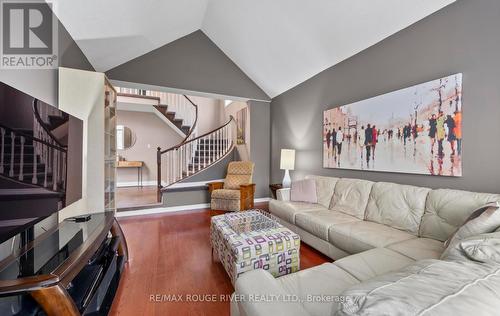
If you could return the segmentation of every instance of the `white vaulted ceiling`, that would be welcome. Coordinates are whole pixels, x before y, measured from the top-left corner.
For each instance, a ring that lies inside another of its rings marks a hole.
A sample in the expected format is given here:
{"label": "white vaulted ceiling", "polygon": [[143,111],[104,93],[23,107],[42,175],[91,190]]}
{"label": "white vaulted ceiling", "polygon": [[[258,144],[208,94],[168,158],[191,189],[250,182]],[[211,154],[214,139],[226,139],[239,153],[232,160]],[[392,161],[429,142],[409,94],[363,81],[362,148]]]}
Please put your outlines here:
{"label": "white vaulted ceiling", "polygon": [[200,29],[259,86],[271,97],[278,95],[324,70],[350,57],[451,3],[456,0],[252,0],[89,0],[59,0],[56,4],[56,12],[60,19],[97,71],[105,71],[195,31]]}
{"label": "white vaulted ceiling", "polygon": [[97,71],[106,71],[112,68],[200,29],[206,12],[207,0],[64,0],[52,0],[55,4],[55,13],[86,56]]}

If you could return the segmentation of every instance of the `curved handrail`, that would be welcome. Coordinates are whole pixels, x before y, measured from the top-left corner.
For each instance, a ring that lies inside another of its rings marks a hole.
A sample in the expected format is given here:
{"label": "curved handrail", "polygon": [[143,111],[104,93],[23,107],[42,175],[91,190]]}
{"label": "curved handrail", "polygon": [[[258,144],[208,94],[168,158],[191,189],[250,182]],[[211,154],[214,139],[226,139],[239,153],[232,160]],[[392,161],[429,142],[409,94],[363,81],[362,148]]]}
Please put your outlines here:
{"label": "curved handrail", "polygon": [[4,125],[0,124],[0,128],[17,133],[20,136],[27,138],[36,142],[57,150],[67,153],[67,147],[61,147],[50,143],[38,138],[22,132],[20,132],[15,129],[13,129]]}
{"label": "curved handrail", "polygon": [[174,146],[162,151],[160,151],[160,154],[163,154],[167,152],[172,150],[177,149],[184,145],[192,142],[204,137],[217,131],[222,129],[228,125],[233,121],[235,121],[234,117],[231,114],[228,122],[218,128],[196,137],[187,141]]}
{"label": "curved handrail", "polygon": [[184,95],[183,96],[194,106],[195,110],[195,120],[193,124],[190,129],[185,138],[181,144],[186,143],[188,139],[192,134],[197,124],[198,118],[198,105],[193,102],[188,96]]}
{"label": "curved handrail", "polygon": [[66,148],[68,147],[57,140],[57,139],[51,132],[47,127],[45,122],[43,122],[39,113],[38,106],[39,99],[34,99],[33,102],[33,108],[34,114],[36,119],[40,125],[44,130],[51,138],[55,143],[61,147]]}

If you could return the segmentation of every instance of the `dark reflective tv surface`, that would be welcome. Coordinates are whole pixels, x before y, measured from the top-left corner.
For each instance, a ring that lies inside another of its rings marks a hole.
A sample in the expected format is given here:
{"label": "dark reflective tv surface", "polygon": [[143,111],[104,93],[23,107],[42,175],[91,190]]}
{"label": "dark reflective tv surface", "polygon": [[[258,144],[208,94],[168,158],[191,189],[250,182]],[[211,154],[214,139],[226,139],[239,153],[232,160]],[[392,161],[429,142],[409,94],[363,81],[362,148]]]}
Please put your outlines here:
{"label": "dark reflective tv surface", "polygon": [[92,214],[90,220],[86,222],[77,223],[69,219],[62,222],[57,229],[52,232],[45,233],[43,240],[39,241],[23,254],[12,260],[6,259],[0,263],[0,280],[10,280],[38,275],[49,274],[57,269],[79,246],[83,244],[104,221],[107,213]]}
{"label": "dark reflective tv surface", "polygon": [[0,243],[7,241],[45,218],[79,200],[82,196],[83,121],[57,108],[0,81],[0,228]]}

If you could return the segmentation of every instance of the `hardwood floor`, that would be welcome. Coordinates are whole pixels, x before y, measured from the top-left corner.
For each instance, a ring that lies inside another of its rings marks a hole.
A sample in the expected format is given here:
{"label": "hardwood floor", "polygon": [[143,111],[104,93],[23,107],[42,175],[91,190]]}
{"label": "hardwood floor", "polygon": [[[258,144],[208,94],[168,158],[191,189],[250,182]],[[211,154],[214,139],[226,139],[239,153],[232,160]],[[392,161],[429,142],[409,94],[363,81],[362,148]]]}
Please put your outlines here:
{"label": "hardwood floor", "polygon": [[153,204],[157,204],[157,186],[145,186],[143,187],[120,187],[116,189],[116,200],[117,208],[128,208],[140,206],[144,206]]}
{"label": "hardwood floor", "polygon": [[[224,269],[218,260],[211,258],[211,249],[209,239],[210,214],[208,210],[181,212],[167,214],[124,218],[119,220],[128,242],[130,258],[128,265],[125,270],[111,310],[109,315],[229,315],[229,296],[234,290]],[[303,243],[301,247],[301,270],[332,260]],[[151,301],[151,295],[183,295],[183,302],[157,302]],[[187,295],[198,295],[211,298],[212,293],[216,295],[217,300],[213,302],[186,302]],[[255,206],[261,208],[267,208],[267,204]]]}

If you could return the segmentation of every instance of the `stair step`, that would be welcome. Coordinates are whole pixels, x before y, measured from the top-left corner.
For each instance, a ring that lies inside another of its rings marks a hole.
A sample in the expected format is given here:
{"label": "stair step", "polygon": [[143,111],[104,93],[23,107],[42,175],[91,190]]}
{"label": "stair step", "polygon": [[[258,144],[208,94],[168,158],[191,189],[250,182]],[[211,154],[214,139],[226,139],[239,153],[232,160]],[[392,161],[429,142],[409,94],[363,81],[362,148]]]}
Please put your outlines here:
{"label": "stair step", "polygon": [[[28,171],[32,171],[33,169],[33,164],[32,162],[28,162],[23,164],[23,170],[25,174]],[[14,171],[17,175],[19,173],[20,169],[20,164],[21,163],[18,162],[14,163]],[[9,172],[10,170],[10,161],[6,162],[4,162],[4,171]],[[41,163],[37,163],[37,170],[44,170],[45,166],[45,164]]]}
{"label": "stair step", "polygon": [[205,145],[201,145],[199,144],[196,148],[197,151],[212,150],[214,150],[220,147],[220,148],[223,146],[214,145],[216,144],[208,145],[209,144]]}
{"label": "stair step", "polygon": [[[4,145],[11,145],[11,139],[10,134],[6,134],[4,140]],[[14,141],[16,145],[20,145],[21,144],[20,139],[21,134],[16,134]],[[27,137],[25,137],[25,146],[28,145],[33,145],[33,141],[31,138]],[[23,135],[26,136],[28,135]]]}
{"label": "stair step", "polygon": [[202,153],[197,152],[194,156],[194,158],[198,158],[202,157],[200,158],[207,157],[213,157],[217,156],[217,153],[216,152],[212,152]]}
{"label": "stair step", "polygon": [[[22,182],[28,183],[32,184],[33,174],[32,172],[24,172],[23,174],[23,178]],[[43,172],[37,172],[36,176],[37,180],[37,184],[42,184],[44,183],[45,175]],[[14,171],[14,175],[11,177],[9,175],[9,170],[4,170],[3,176],[5,176],[11,178],[18,180],[19,178],[19,173]],[[52,180],[52,173],[47,173],[47,183],[53,183]]]}
{"label": "stair step", "polygon": [[64,124],[68,121],[68,119],[64,117],[55,115],[49,115],[48,118],[49,122],[47,124],[50,130],[53,130]]}
{"label": "stair step", "polygon": [[[27,162],[32,162],[34,157],[34,153],[25,153],[24,156],[24,161]],[[4,153],[4,163],[10,163],[11,155],[10,151]],[[20,160],[20,152],[15,152],[14,155],[14,160],[15,162],[19,162]],[[39,160],[39,158],[36,159]]]}
{"label": "stair step", "polygon": [[204,159],[199,157],[194,157],[193,160],[194,164],[195,163],[201,162],[203,164],[205,161],[208,165],[208,163],[215,161],[215,159],[211,159],[208,157]]}
{"label": "stair step", "polygon": [[[24,153],[27,154],[32,154],[34,151],[34,146],[31,144],[25,144],[24,147]],[[21,144],[14,143],[14,152],[20,154],[21,150]],[[11,143],[7,144],[5,144],[4,151],[4,153],[10,153],[12,149]]]}

